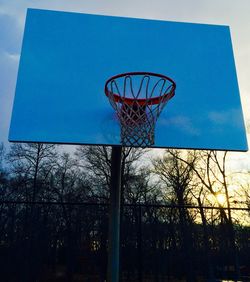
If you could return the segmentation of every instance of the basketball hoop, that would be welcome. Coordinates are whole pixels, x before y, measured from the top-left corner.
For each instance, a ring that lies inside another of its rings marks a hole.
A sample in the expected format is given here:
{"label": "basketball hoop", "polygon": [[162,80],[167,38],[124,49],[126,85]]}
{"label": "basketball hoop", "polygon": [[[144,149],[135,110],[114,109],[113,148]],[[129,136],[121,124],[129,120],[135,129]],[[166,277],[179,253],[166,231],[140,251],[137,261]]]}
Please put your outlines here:
{"label": "basketball hoop", "polygon": [[176,84],[172,79],[164,75],[147,72],[131,72],[127,73],[121,74],[112,77],[106,81],[105,88],[105,93],[109,100],[111,105],[116,112],[120,122],[121,130],[121,144],[125,146],[136,146],[145,147],[154,145],[155,123],[161,112],[166,104],[175,94]]}

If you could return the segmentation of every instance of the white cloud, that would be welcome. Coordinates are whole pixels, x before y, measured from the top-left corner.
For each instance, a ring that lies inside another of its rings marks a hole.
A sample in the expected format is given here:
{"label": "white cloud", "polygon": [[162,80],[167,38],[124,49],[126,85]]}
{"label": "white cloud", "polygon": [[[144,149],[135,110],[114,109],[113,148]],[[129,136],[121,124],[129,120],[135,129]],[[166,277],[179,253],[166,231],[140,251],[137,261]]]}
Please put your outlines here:
{"label": "white cloud", "polygon": [[230,124],[239,127],[237,126],[242,126],[241,119],[241,115],[238,109],[232,109],[231,110],[216,112],[218,111],[212,111],[208,113],[208,117],[211,122],[215,124],[225,125]]}
{"label": "white cloud", "polygon": [[2,141],[6,142],[7,140],[8,131],[11,112],[12,106],[13,95],[14,93],[17,73],[17,69],[19,58],[19,54],[13,54],[3,51],[0,54],[0,142]]}
{"label": "white cloud", "polygon": [[233,152],[228,155],[227,169],[228,168],[230,172],[244,172],[242,171],[249,172],[250,170],[250,164],[249,160],[250,156],[250,152],[241,153],[239,152]]}
{"label": "white cloud", "polygon": [[245,90],[241,91],[241,99],[242,105],[245,121],[245,122],[249,124],[250,122],[250,84],[249,87],[249,92],[246,88],[246,92]]}
{"label": "white cloud", "polygon": [[200,135],[200,131],[196,128],[195,128],[191,119],[187,117],[183,116],[176,116],[171,118],[165,119],[159,119],[158,123],[166,126],[170,125],[175,127],[179,129],[179,130],[189,134],[189,135],[196,136]]}
{"label": "white cloud", "polygon": [[8,53],[6,53],[6,55],[9,59],[10,60],[14,62],[14,63],[18,63],[20,58],[20,54]]}

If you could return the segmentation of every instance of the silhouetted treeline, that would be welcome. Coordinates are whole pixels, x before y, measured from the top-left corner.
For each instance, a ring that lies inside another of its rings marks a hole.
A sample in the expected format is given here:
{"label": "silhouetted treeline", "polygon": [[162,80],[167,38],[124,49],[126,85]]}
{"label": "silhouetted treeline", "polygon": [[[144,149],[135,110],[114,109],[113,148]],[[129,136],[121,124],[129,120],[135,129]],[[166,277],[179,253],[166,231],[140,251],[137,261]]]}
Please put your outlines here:
{"label": "silhouetted treeline", "polygon": [[[233,180],[226,170],[227,152],[166,150],[164,155],[155,158],[148,150],[127,148],[123,150],[122,161],[121,263],[121,281],[177,281],[181,279],[188,282],[203,281],[214,281],[219,278],[248,281],[250,276],[250,241],[249,212],[247,208],[249,201],[248,183],[240,186],[241,196],[232,198],[231,188]],[[45,144],[12,144],[8,152],[1,144],[0,151],[0,281],[105,281],[107,265],[109,194],[111,148],[99,146],[79,146],[66,153],[60,146]],[[224,195],[225,202],[219,201],[218,194]]]}

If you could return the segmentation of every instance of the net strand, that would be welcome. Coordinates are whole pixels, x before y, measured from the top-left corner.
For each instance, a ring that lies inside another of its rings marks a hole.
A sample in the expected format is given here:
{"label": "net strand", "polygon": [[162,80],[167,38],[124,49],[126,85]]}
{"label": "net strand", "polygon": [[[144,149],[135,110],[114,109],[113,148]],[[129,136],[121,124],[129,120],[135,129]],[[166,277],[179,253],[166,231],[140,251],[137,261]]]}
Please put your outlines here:
{"label": "net strand", "polygon": [[[164,77],[156,77],[146,74],[143,75],[139,74],[129,75],[121,76],[111,79],[107,85],[107,89],[106,94],[108,97],[111,105],[115,110],[120,121],[121,131],[121,144],[124,146],[136,146],[145,147],[154,145],[155,133],[155,124],[161,112],[169,100],[174,96],[175,84],[171,81]],[[151,100],[155,98],[158,99],[156,103]]]}

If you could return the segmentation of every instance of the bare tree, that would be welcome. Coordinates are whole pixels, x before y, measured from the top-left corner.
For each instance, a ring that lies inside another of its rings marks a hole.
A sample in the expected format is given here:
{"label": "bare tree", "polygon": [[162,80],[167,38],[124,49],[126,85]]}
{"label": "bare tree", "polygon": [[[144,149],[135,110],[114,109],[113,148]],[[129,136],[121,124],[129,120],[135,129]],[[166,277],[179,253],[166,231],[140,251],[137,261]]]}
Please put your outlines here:
{"label": "bare tree", "polygon": [[0,143],[0,188],[5,182],[6,174],[4,169],[4,165],[5,151],[4,144],[2,143]]}
{"label": "bare tree", "polygon": [[48,179],[50,173],[53,169],[55,167],[57,154],[56,150],[56,146],[51,144],[33,143],[16,143],[11,146],[9,154],[7,156],[11,169],[12,175],[13,173],[25,187],[25,200],[32,201],[37,200],[37,197],[42,184]]}
{"label": "bare tree", "polygon": [[35,253],[39,252],[39,245],[34,243],[38,235],[39,237],[39,225],[41,210],[38,206],[32,204],[40,198],[43,194],[43,190],[46,186],[46,182],[56,163],[57,152],[55,150],[55,145],[36,143],[24,143],[22,144],[16,143],[11,146],[9,154],[7,155],[12,175],[16,181],[11,183],[12,186],[16,186],[22,199],[32,203],[25,206],[24,225],[24,240],[25,250],[24,257],[25,265],[23,270],[24,280],[27,281],[32,281],[36,280],[36,276],[40,272],[38,271],[39,265],[38,261],[32,259]]}
{"label": "bare tree", "polygon": [[0,146],[0,168],[1,168],[3,164],[4,154],[5,152],[4,145],[1,141]]}
{"label": "bare tree", "polygon": [[[109,191],[111,172],[111,152],[112,148],[105,146],[79,146],[76,151],[76,155],[80,162],[80,166],[88,172],[90,177],[92,180],[92,185],[96,187],[96,191],[95,191],[97,199],[102,199],[107,202],[109,195]],[[122,153],[121,167],[122,173],[122,178],[121,182],[122,190],[122,194],[123,196],[124,183],[126,183],[132,174],[135,174],[136,168],[135,164],[139,162],[145,152],[145,150],[133,148],[123,148]]]}
{"label": "bare tree", "polygon": [[[238,252],[236,244],[236,240],[232,216],[231,211],[231,205],[229,192],[228,185],[227,173],[226,168],[226,162],[227,152],[207,151],[200,151],[198,155],[197,161],[195,165],[182,157],[177,155],[178,159],[190,167],[198,178],[201,184],[212,194],[220,209],[221,222],[221,226],[224,234],[224,238],[223,242],[225,246],[225,250],[232,250],[231,255],[234,259],[235,279],[238,279],[240,275],[239,270]],[[223,191],[225,195],[226,201],[226,211],[224,208],[223,204],[218,201],[217,198],[218,190],[219,192]],[[194,150],[193,154],[197,154]]]}
{"label": "bare tree", "polygon": [[192,189],[193,171],[191,165],[195,166],[196,156],[192,154],[188,153],[186,157],[186,161],[190,166],[180,160],[181,156],[181,151],[175,150],[167,150],[164,156],[158,158],[153,161],[154,169],[154,173],[158,175],[163,183],[165,184],[165,189],[171,191],[172,199],[171,198],[172,203],[177,203],[178,207],[181,237],[183,240],[182,249],[185,255],[185,266],[187,277],[187,281],[193,282],[196,281],[192,259],[193,245],[193,241],[191,229],[191,225],[192,221],[191,216],[185,206],[190,204],[190,190]]}

